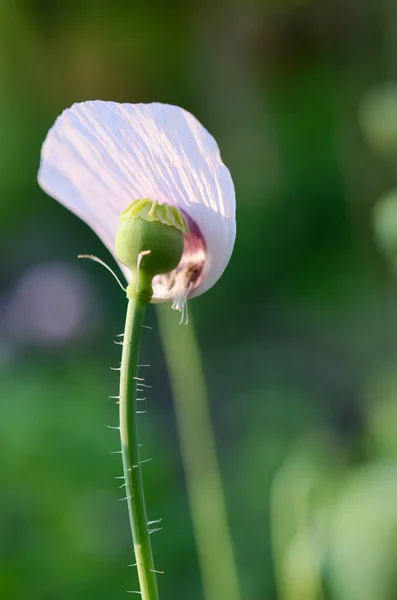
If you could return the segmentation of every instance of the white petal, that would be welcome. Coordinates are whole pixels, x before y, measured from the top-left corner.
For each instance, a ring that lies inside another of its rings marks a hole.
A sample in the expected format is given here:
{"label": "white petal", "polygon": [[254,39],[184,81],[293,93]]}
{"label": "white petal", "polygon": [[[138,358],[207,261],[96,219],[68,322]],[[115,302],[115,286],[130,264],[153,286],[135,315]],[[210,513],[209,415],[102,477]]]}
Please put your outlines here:
{"label": "white petal", "polygon": [[91,101],[74,105],[63,112],[49,132],[43,145],[39,175],[39,182],[42,188],[89,224],[113,253],[119,215],[133,200],[146,197],[177,206],[182,209],[196,222],[204,237],[208,255],[201,284],[193,291],[192,296],[199,295],[211,287],[221,276],[230,258],[234,245],[236,229],[235,218],[235,191],[229,171],[222,162],[217,144],[214,139],[190,113],[176,106],[160,104],[118,104],[113,102]]}

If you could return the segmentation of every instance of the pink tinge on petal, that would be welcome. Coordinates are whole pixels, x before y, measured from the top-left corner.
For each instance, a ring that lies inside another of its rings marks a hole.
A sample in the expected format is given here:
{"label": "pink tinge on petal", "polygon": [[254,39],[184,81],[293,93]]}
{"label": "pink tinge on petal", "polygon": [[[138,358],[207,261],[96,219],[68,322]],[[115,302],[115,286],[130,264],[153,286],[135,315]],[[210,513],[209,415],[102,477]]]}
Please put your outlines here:
{"label": "pink tinge on petal", "polygon": [[203,279],[205,262],[208,256],[206,244],[200,229],[193,219],[184,211],[183,212],[189,226],[189,231],[188,235],[184,236],[184,251],[180,262],[177,268],[170,273],[156,276],[153,281],[153,285],[154,299],[158,301],[174,300],[174,309],[180,310],[187,299],[201,283]]}

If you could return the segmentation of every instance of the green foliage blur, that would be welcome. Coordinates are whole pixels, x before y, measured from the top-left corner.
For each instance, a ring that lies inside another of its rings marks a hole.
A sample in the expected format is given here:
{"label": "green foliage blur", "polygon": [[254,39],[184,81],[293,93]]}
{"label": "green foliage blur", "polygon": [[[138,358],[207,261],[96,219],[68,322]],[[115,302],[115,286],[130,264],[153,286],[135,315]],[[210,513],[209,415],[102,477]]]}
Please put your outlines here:
{"label": "green foliage blur", "polygon": [[[378,0],[278,0],[150,1],[3,0],[0,6],[0,308],[0,598],[5,600],[122,599],[135,580],[128,521],[117,477],[121,472],[117,433],[105,427],[117,423],[117,409],[110,397],[117,390],[117,375],[108,368],[119,363],[120,347],[112,343],[123,328],[125,299],[110,275],[96,264],[77,262],[77,253],[94,253],[113,265],[111,257],[89,228],[39,189],[36,179],[41,143],[57,115],[75,101],[97,99],[131,102],[159,101],[177,104],[193,112],[216,138],[236,184],[238,233],[234,255],[225,275],[213,290],[190,303],[200,341],[243,596],[247,600],[396,600],[397,591],[397,293],[395,278],[374,241],[372,215],[376,199],[397,185],[397,162],[394,158],[397,106],[386,97],[387,107],[369,121],[373,97],[367,91],[397,80],[397,7]],[[142,362],[149,364],[148,414],[141,419],[142,448],[153,461],[144,466],[146,493],[151,519],[163,518],[164,530],[153,537],[156,565],[166,573],[159,580],[161,598],[199,600],[203,597],[177,437],[172,400],[154,312],[150,308],[148,320],[153,330],[145,330]],[[385,142],[389,161],[375,151]]]}

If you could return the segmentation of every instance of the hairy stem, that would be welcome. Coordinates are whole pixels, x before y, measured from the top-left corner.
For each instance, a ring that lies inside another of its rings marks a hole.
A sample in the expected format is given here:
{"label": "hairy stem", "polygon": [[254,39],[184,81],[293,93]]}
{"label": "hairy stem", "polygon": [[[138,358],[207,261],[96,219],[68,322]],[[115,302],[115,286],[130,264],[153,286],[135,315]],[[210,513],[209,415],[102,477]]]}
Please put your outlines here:
{"label": "hairy stem", "polygon": [[161,336],[173,391],[178,430],[194,528],[206,600],[240,600],[241,597],[227,518],[227,514],[217,458],[208,398],[204,380],[201,358],[192,321],[186,326],[176,327],[174,314],[166,307],[159,307],[158,314]]}
{"label": "hairy stem", "polygon": [[137,567],[142,600],[158,600],[158,591],[150,538],[141,471],[137,427],[137,403],[136,399],[138,364],[143,322],[147,303],[147,299],[137,295],[129,300],[126,317],[120,372],[120,382],[119,405],[121,445],[127,502],[135,555],[135,560]]}

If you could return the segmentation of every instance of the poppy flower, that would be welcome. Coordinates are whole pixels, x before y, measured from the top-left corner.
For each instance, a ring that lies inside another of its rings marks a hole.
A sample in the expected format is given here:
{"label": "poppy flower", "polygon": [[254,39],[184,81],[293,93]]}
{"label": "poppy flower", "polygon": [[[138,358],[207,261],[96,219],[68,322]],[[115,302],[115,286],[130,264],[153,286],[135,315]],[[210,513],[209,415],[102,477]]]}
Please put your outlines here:
{"label": "poppy flower", "polygon": [[[156,276],[153,281],[153,302],[173,301],[173,308],[182,309],[187,298],[198,296],[213,286],[223,273],[231,257],[236,234],[234,185],[229,171],[222,161],[217,143],[195,117],[180,107],[160,103],[142,104],[123,104],[101,101],[89,101],[75,104],[62,113],[48,133],[42,148],[38,180],[44,190],[87,223],[97,234],[114,256],[114,246],[121,213],[135,200],[147,198],[151,200],[177,207],[183,213],[190,230],[184,237],[184,251],[179,265],[171,273]],[[127,278],[129,272],[120,264]]]}

